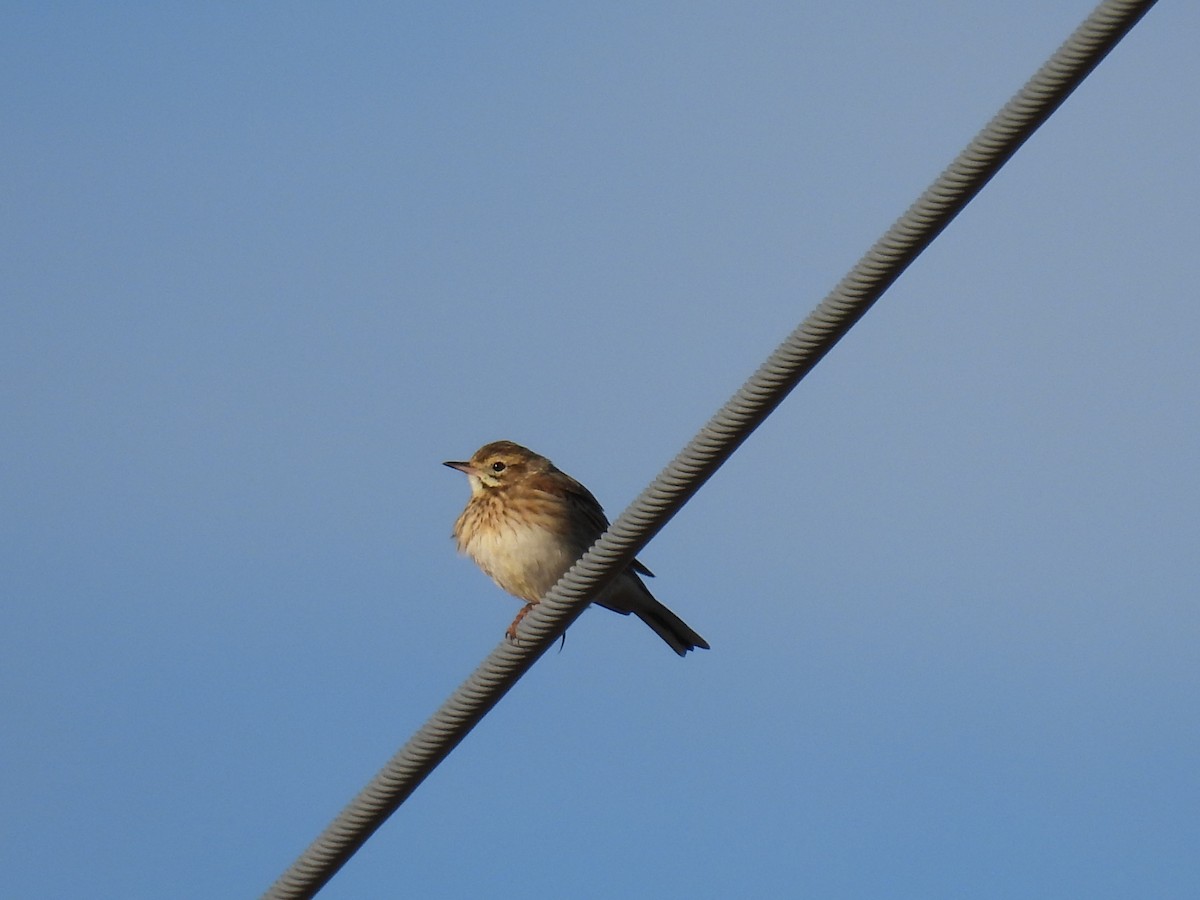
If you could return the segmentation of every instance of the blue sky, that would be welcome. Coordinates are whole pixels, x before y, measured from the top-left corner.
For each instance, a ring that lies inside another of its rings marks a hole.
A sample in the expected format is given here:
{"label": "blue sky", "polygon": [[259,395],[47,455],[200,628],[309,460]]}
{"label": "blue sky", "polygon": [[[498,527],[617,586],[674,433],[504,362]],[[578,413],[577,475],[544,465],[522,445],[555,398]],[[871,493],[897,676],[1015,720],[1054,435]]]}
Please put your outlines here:
{"label": "blue sky", "polygon": [[[440,464],[503,437],[544,452],[618,513],[1089,11],[1090,2],[1002,4],[523,4],[163,5],[8,4],[0,14],[3,190],[0,242],[0,597],[0,884],[10,897],[212,898],[258,895],[496,644],[518,606],[455,552],[448,534],[468,488]],[[1161,3],[643,554],[658,594],[713,646],[681,661],[636,621],[590,610],[328,886],[322,897],[1185,897],[1200,879],[1200,587],[1197,240],[1200,227],[1195,4]]]}

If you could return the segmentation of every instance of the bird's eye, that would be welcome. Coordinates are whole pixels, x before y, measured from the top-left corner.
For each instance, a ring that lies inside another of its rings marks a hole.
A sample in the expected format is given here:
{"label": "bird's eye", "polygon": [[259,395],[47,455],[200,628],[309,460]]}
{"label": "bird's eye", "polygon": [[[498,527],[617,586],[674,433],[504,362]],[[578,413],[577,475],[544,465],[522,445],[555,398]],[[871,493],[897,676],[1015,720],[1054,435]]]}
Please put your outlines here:
{"label": "bird's eye", "polygon": [[494,473],[499,473],[505,470],[506,466],[505,462],[496,461],[491,467]]}

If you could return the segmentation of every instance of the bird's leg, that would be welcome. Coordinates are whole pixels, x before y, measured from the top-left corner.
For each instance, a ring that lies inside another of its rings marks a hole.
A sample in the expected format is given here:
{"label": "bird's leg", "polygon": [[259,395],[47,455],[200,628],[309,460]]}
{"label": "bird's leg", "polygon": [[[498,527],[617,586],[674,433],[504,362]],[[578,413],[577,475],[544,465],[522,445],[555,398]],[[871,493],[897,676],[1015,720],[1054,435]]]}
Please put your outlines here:
{"label": "bird's leg", "polygon": [[506,638],[513,643],[517,643],[517,628],[519,624],[523,619],[533,609],[534,603],[528,603],[520,610],[506,631]]}

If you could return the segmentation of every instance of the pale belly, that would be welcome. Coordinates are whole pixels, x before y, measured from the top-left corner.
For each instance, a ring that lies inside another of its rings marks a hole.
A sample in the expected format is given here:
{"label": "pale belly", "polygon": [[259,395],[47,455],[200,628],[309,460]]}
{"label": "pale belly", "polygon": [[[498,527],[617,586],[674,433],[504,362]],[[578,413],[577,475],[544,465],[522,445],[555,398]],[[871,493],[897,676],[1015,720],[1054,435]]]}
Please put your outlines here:
{"label": "pale belly", "polygon": [[558,536],[542,528],[509,526],[477,532],[465,549],[477,564],[504,590],[528,602],[536,602],[549,590],[576,560],[582,551],[577,552]]}

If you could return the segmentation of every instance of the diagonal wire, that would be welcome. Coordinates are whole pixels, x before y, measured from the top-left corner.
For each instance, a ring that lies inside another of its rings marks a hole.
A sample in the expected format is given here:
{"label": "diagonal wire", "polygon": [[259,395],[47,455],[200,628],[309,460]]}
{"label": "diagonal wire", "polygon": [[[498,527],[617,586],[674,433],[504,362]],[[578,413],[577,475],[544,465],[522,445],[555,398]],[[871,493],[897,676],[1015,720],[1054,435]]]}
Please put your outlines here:
{"label": "diagonal wire", "polygon": [[613,579],[855,323],[1152,6],[1155,0],[1104,0],[814,310],[621,515],[610,528],[521,623],[521,645],[501,643],[265,893],[267,900],[312,897],[383,823],[582,612],[588,602]]}

